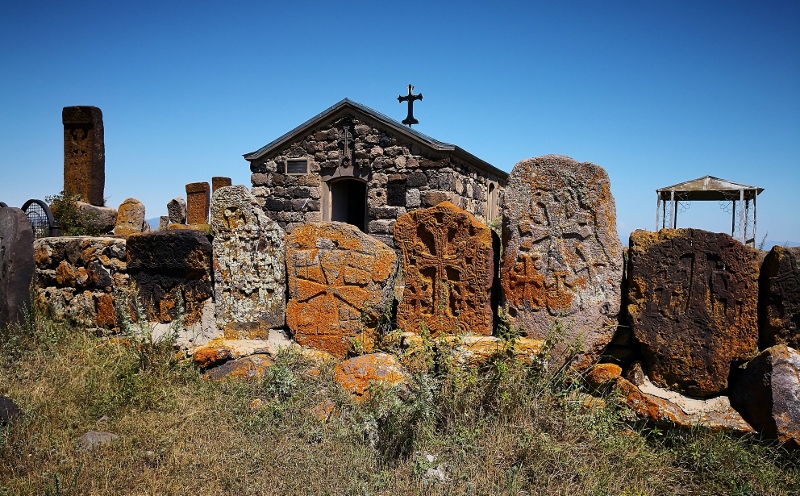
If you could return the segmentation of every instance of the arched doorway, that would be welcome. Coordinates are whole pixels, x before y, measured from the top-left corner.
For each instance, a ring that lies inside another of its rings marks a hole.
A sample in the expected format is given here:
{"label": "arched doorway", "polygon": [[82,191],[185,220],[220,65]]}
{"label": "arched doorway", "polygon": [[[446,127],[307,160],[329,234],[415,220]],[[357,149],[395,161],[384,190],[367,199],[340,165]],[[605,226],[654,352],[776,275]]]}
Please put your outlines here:
{"label": "arched doorway", "polygon": [[354,178],[342,178],[331,181],[327,184],[328,197],[326,202],[328,216],[326,220],[343,222],[351,224],[366,232],[366,196],[367,185],[364,181]]}

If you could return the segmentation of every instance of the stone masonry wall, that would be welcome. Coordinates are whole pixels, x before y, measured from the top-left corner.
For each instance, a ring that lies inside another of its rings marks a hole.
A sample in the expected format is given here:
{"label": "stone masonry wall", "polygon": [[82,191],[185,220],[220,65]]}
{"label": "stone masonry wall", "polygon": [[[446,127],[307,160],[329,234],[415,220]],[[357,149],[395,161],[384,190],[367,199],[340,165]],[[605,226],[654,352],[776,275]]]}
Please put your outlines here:
{"label": "stone masonry wall", "polygon": [[[449,201],[485,222],[490,179],[486,173],[447,154],[422,153],[419,146],[363,120],[349,116],[345,116],[320,129],[308,133],[303,139],[287,145],[274,154],[251,164],[253,193],[268,215],[289,233],[301,223],[322,220],[324,193],[323,178],[335,175],[345,177],[351,175],[367,181],[367,232],[394,248],[393,227],[398,217],[414,209],[432,207],[444,201]],[[308,159],[308,175],[291,175],[286,173],[287,159],[304,158]],[[342,162],[342,156],[352,157],[351,161]],[[348,139],[343,139],[346,132]]]}

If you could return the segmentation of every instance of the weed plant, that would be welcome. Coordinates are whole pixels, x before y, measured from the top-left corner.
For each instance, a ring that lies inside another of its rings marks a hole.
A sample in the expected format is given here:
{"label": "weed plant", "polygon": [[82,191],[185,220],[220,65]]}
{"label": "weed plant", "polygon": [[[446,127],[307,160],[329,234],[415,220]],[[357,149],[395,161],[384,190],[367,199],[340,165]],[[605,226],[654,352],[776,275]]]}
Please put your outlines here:
{"label": "weed plant", "polygon": [[[430,338],[417,354],[418,363],[440,365],[417,368],[409,385],[395,388],[373,386],[369,400],[356,404],[332,381],[333,365],[309,363],[296,353],[283,352],[264,376],[248,381],[207,382],[189,362],[177,361],[167,341],[154,341],[144,361],[133,332],[125,339],[98,338],[92,332],[32,314],[25,324],[0,330],[0,394],[10,396],[24,411],[23,417],[0,429],[0,494],[209,494],[632,494],[800,494],[800,458],[752,437],[736,437],[700,429],[660,431],[641,426],[613,393],[601,401],[585,394],[578,379],[565,372],[521,363],[503,352],[481,368],[464,369],[448,366],[441,346]],[[120,436],[115,442],[86,451],[76,441],[87,431],[110,431]],[[329,419],[323,420],[313,413],[325,401],[335,406]]]}

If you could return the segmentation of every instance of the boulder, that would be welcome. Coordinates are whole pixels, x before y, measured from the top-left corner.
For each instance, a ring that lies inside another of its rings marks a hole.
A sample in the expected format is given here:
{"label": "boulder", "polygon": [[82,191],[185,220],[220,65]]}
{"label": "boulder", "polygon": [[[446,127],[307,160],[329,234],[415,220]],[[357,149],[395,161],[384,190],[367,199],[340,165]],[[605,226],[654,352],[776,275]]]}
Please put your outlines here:
{"label": "boulder", "polygon": [[737,375],[731,388],[730,397],[732,405],[758,430],[767,438],[779,441],[789,448],[800,449],[800,352],[785,345],[776,345],[764,351],[748,363]]}
{"label": "boulder", "polygon": [[400,250],[405,284],[403,295],[397,310],[397,326],[403,330],[417,332],[425,325],[433,337],[441,333],[491,335],[493,330],[492,287],[494,275],[494,259],[491,230],[472,215],[449,202],[443,202],[434,207],[413,211],[399,217],[394,227],[394,240]]}
{"label": "boulder", "polygon": [[11,398],[4,396],[0,396],[0,427],[7,425],[22,416],[22,411]]}
{"label": "boulder", "polygon": [[392,249],[352,225],[338,222],[303,223],[286,236],[286,258],[289,299],[286,314],[287,324],[298,343],[328,352],[342,359],[353,346],[369,351],[373,348],[379,323],[391,310],[394,283],[397,267],[397,257]]}
{"label": "boulder", "polygon": [[725,234],[692,229],[666,229],[655,233],[639,230],[632,232],[630,239],[630,262],[628,284],[628,312],[632,329],[641,346],[647,375],[658,385],[690,396],[701,397],[714,396],[726,390],[731,367],[750,359],[757,351],[758,252]]}
{"label": "boulder", "polygon": [[214,237],[212,245],[213,249],[216,315],[218,328],[224,329],[227,337],[253,338],[266,336],[269,329],[283,327],[285,321],[286,299],[284,233],[277,223],[265,215],[254,198],[244,186],[222,187],[214,192],[211,207],[211,224]]}
{"label": "boulder", "polygon": [[761,266],[759,281],[759,344],[762,349],[779,344],[784,344],[796,349],[800,349],[800,247],[787,248],[775,245],[766,256]]}
{"label": "boulder", "polygon": [[352,358],[339,363],[334,369],[334,380],[338,383],[357,401],[363,401],[369,397],[369,388],[372,383],[382,383],[388,386],[393,386],[403,383],[407,380],[407,375],[398,360],[392,355],[384,353],[375,353]]}
{"label": "boulder", "polygon": [[0,211],[0,327],[13,322],[19,322],[23,319],[25,310],[30,304],[30,291],[35,269],[33,247],[34,236],[32,227],[25,213],[17,207],[2,207]]}
{"label": "boulder", "polygon": [[530,337],[546,339],[560,322],[563,331],[553,352],[553,362],[560,362],[573,358],[566,355],[567,350],[576,343],[582,347],[572,365],[579,370],[584,370],[597,360],[614,335],[621,302],[621,285],[623,269],[623,254],[616,230],[615,206],[607,173],[599,166],[589,163],[579,163],[568,157],[549,155],[519,162],[513,168],[501,198],[503,221],[503,254],[501,268],[501,279],[505,308],[511,324]]}
{"label": "boulder", "polygon": [[135,198],[128,198],[118,207],[116,223],[114,230],[114,234],[118,236],[128,236],[132,234],[149,231],[149,226],[145,220],[145,205]]}
{"label": "boulder", "polygon": [[148,318],[152,322],[171,322],[177,315],[178,300],[183,299],[185,323],[189,325],[201,321],[204,302],[212,296],[212,248],[207,236],[197,230],[167,230],[131,235],[127,241],[127,267],[129,276],[137,289]]}
{"label": "boulder", "polygon": [[218,366],[208,369],[204,375],[204,379],[208,380],[219,381],[225,379],[243,379],[247,380],[264,376],[269,368],[274,364],[274,360],[269,356],[261,354],[256,354],[233,360],[227,361]]}

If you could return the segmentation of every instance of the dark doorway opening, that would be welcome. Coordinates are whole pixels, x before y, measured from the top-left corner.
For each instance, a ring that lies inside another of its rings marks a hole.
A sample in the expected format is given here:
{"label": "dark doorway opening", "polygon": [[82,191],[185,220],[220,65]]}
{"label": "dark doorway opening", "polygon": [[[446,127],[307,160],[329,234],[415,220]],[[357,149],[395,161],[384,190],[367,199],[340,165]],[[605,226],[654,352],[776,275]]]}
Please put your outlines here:
{"label": "dark doorway opening", "polygon": [[366,233],[366,183],[356,179],[341,179],[330,183],[331,207],[331,220],[350,223]]}

